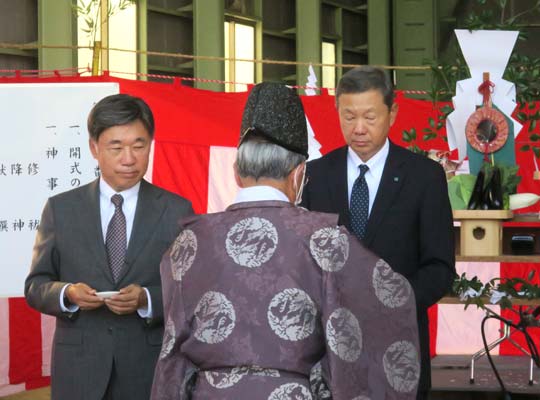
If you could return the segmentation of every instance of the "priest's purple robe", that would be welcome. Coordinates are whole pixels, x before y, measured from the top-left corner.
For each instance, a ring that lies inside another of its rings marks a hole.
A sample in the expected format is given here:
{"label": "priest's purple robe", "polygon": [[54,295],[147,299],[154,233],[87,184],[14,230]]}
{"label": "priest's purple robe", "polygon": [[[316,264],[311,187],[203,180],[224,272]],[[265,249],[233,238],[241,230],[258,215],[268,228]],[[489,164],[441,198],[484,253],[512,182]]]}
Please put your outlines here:
{"label": "priest's purple robe", "polygon": [[420,370],[415,303],[411,287],[405,278],[393,271],[387,263],[366,249],[342,227],[337,227],[337,216],[307,211],[282,201],[260,201],[233,204],[225,212],[191,217],[183,221],[181,233],[164,256],[161,265],[165,318],[165,331],[162,349],[157,363],[151,399],[236,400],[305,400],[318,398],[310,389],[309,374],[318,369],[335,400],[414,399]]}

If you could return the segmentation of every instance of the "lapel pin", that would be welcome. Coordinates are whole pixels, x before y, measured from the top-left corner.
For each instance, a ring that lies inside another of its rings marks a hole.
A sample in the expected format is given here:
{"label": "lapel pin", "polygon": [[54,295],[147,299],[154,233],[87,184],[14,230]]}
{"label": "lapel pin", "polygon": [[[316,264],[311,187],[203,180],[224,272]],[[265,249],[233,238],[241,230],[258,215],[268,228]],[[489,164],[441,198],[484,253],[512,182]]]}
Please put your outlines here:
{"label": "lapel pin", "polygon": [[394,182],[398,182],[399,181],[399,177],[396,176],[393,178]]}

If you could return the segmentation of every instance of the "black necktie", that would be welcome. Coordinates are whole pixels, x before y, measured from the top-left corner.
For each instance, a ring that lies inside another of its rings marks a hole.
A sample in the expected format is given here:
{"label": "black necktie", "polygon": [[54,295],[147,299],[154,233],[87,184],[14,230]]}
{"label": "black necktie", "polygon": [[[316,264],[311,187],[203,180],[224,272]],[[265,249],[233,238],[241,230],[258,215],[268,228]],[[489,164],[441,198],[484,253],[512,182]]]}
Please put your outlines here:
{"label": "black necktie", "polygon": [[350,212],[351,226],[354,234],[361,240],[364,238],[369,214],[369,190],[365,179],[365,175],[369,168],[366,164],[359,165],[360,173],[353,186],[351,194],[350,207]]}
{"label": "black necktie", "polygon": [[123,196],[116,194],[111,197],[111,201],[115,207],[114,213],[108,225],[106,237],[106,246],[109,265],[115,282],[117,282],[123,267],[127,244],[126,219],[122,211]]}

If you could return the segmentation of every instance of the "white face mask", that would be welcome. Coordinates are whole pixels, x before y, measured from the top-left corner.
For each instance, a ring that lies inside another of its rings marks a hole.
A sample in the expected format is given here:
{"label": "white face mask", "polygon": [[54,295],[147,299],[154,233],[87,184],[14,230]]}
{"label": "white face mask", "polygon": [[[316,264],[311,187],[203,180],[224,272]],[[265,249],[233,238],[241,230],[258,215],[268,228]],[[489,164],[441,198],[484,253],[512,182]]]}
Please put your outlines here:
{"label": "white face mask", "polygon": [[[304,165],[303,172],[301,182],[299,186],[296,190],[296,197],[294,203],[295,206],[297,206],[301,203],[302,199],[302,195],[305,184],[305,174],[306,170]],[[294,176],[294,183],[296,184],[298,181],[298,173],[302,164],[296,169]]]}

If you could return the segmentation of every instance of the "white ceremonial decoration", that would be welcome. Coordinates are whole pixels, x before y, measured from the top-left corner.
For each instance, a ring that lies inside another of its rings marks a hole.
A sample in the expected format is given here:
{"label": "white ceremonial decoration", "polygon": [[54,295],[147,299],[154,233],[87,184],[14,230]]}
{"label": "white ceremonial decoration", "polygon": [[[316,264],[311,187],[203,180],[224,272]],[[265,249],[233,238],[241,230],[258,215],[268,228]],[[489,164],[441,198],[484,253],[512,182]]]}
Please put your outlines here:
{"label": "white ceremonial decoration", "polygon": [[98,176],[97,164],[89,151],[87,125],[87,116],[94,104],[104,97],[119,92],[118,83],[46,83],[42,84],[0,84],[0,119],[2,123],[3,144],[0,148],[0,185],[2,193],[0,197],[0,252],[3,256],[0,261],[0,297],[14,297],[23,295],[24,282],[30,267],[33,247],[43,207],[47,198],[90,182]]}
{"label": "white ceremonial decoration", "polygon": [[513,122],[514,136],[518,135],[523,125],[510,116],[517,105],[516,100],[516,89],[513,83],[502,79],[505,69],[518,36],[519,32],[515,31],[496,31],[480,30],[476,31],[460,30],[455,30],[458,41],[471,74],[471,78],[459,81],[456,85],[456,94],[452,99],[455,110],[448,115],[446,124],[448,143],[450,150],[458,149],[459,161],[463,160],[467,155],[467,140],[465,134],[465,130],[468,118],[476,111],[476,107],[482,105],[482,96],[478,91],[478,87],[483,83],[483,72],[490,72],[489,80],[494,83],[492,102],[501,112]]}
{"label": "white ceremonial decoration", "polygon": [[308,135],[308,161],[309,161],[322,157],[322,153],[320,152],[320,148],[323,146],[315,139],[315,134],[308,119],[306,114],[306,119]]}
{"label": "white ceremonial decoration", "polygon": [[[308,119],[306,114],[306,119],[308,134],[308,160],[313,160],[322,157],[320,150],[322,146],[315,138],[315,134]],[[312,96],[317,94],[317,78],[314,70],[311,64],[309,66],[309,74],[306,85],[309,88],[305,89],[305,94],[308,96]]]}
{"label": "white ceremonial decoration", "polygon": [[305,95],[312,96],[317,94],[317,82],[318,80],[312,65],[310,64],[308,68],[309,74],[307,80],[305,92]]}

